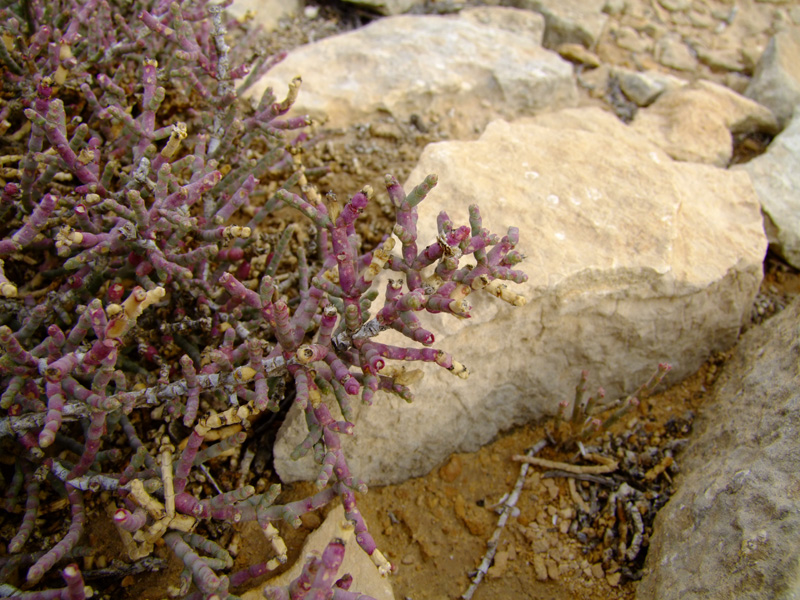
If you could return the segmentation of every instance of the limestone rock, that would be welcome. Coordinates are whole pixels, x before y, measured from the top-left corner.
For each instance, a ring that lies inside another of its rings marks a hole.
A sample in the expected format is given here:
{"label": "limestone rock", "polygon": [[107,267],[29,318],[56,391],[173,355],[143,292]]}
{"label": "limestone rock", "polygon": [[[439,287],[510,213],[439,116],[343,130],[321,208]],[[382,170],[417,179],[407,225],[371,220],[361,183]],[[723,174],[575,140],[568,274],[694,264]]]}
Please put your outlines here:
{"label": "limestone rock", "polygon": [[479,25],[490,26],[509,31],[526,37],[538,44],[542,45],[545,28],[545,20],[543,16],[535,12],[509,7],[494,7],[483,6],[466,8],[458,13],[459,18],[464,19]]}
{"label": "limestone rock", "polygon": [[300,12],[303,3],[299,0],[234,0],[232,5],[226,10],[230,15],[238,20],[242,20],[250,16],[267,31],[274,30],[277,26],[280,19],[285,16],[289,16]]}
{"label": "limestone rock", "polygon": [[621,48],[634,52],[643,53],[651,51],[653,43],[646,35],[638,33],[635,29],[629,26],[624,26],[616,30],[614,37],[617,45]]}
{"label": "limestone rock", "polygon": [[[694,372],[713,351],[732,346],[759,286],[766,245],[757,198],[747,175],[704,165],[676,162],[629,127],[599,109],[573,109],[513,122],[494,121],[477,141],[439,143],[428,146],[408,180],[407,191],[430,173],[438,173],[439,184],[419,207],[420,247],[436,240],[435,216],[444,209],[456,225],[467,224],[469,203],[480,204],[484,227],[502,235],[509,226],[518,226],[528,283],[511,286],[529,299],[526,306],[516,308],[477,292],[470,296],[473,318],[460,320],[442,315],[421,314],[422,323],[437,336],[433,346],[447,351],[473,371],[465,382],[439,367],[423,367],[425,378],[414,386],[415,402],[410,405],[393,396],[377,397],[372,407],[357,406],[356,440],[343,440],[353,474],[373,483],[396,482],[428,472],[453,452],[476,450],[504,429],[556,412],[559,400],[572,400],[581,369],[588,369],[613,399],[633,390],[650,375],[659,361],[671,362],[676,380]],[[306,435],[304,419],[294,407],[275,445],[275,468],[284,481],[316,477],[315,466],[290,460],[288,455]],[[388,344],[410,345],[407,339],[389,330],[375,338]]]}
{"label": "limestone rock", "polygon": [[700,61],[713,69],[720,70],[725,70],[733,72],[740,72],[745,70],[745,65],[738,48],[731,48],[709,49],[701,44],[695,44],[693,47]]}
{"label": "limestone rock", "polygon": [[655,45],[655,59],[661,64],[670,68],[681,71],[694,71],[697,66],[697,60],[687,45],[683,43],[679,36],[674,34],[668,34],[657,41]]}
{"label": "limestone rock", "polygon": [[560,56],[576,64],[582,65],[589,68],[595,68],[600,66],[601,62],[597,55],[586,49],[583,45],[571,43],[559,45],[556,49]]}
{"label": "limestone rock", "polygon": [[771,109],[783,128],[793,116],[796,104],[800,104],[800,48],[800,35],[795,28],[778,34],[771,39],[761,58],[745,95]]}
{"label": "limestone rock", "polygon": [[626,96],[640,107],[649,106],[664,92],[670,89],[676,89],[685,85],[684,81],[672,76],[654,71],[639,72],[619,67],[612,70],[619,82],[620,88]]}
{"label": "limestone rock", "polygon": [[800,456],[797,445],[800,428],[800,331],[800,299],[743,337],[733,359],[726,365],[711,404],[704,407],[695,436],[679,458],[682,467],[675,494],[657,515],[646,564],[649,572],[639,584],[636,597],[649,600],[787,600],[797,598],[800,591],[800,492]]}
{"label": "limestone rock", "polygon": [[794,118],[786,129],[772,141],[766,153],[737,168],[748,172],[761,202],[762,208],[774,227],[767,227],[768,231],[774,230],[776,236],[769,240],[774,249],[796,268],[800,268],[800,114]]}
{"label": "limestone rock", "polygon": [[731,134],[761,131],[772,133],[777,133],[777,123],[768,109],[722,86],[706,81],[699,81],[693,84],[665,93],[649,108],[638,112],[632,124],[633,128],[661,147],[673,158],[677,160],[712,164],[723,167],[729,163],[733,150]]}
{"label": "limestone rock", "polygon": [[[341,577],[348,573],[353,577],[351,590],[379,600],[394,600],[394,594],[389,580],[381,576],[369,557],[358,545],[353,535],[346,540],[344,559],[337,576]],[[241,596],[243,600],[263,600],[262,591],[265,585],[284,586],[288,584],[299,576],[306,559],[309,555],[320,556],[327,545],[337,534],[339,524],[345,519],[343,506],[339,505],[330,511],[321,526],[309,535],[304,545],[299,560],[286,572],[246,592]]]}
{"label": "limestone rock", "polygon": [[575,105],[577,96],[571,65],[552,52],[545,50],[528,34],[518,35],[497,27],[477,24],[466,19],[431,16],[396,16],[378,20],[363,28],[297,48],[253,87],[250,93],[259,98],[266,86],[272,86],[279,97],[285,96],[288,82],[299,73],[304,79],[293,114],[309,114],[317,118],[329,117],[331,126],[341,127],[364,121],[381,113],[405,119],[412,114],[443,113],[452,110],[465,127],[482,127],[492,118],[550,110]]}
{"label": "limestone rock", "polygon": [[577,43],[591,49],[595,46],[604,28],[609,15],[602,13],[606,0],[516,0],[512,3],[518,7],[534,11],[543,15],[546,22],[544,41],[545,48],[554,48],[566,43]]}

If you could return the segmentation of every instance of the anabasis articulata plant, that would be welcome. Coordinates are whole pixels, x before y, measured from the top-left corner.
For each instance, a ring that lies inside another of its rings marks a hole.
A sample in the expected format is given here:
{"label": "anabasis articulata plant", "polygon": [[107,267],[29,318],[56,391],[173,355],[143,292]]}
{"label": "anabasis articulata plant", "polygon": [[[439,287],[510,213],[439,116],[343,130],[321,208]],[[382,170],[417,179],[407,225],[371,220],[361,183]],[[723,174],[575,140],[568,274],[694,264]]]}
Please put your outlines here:
{"label": "anabasis articulata plant", "polygon": [[[365,488],[344,460],[339,435],[354,433],[349,404],[359,398],[368,404],[379,389],[411,399],[406,377],[388,367],[391,360],[434,362],[462,377],[468,373],[453,357],[432,347],[435,339],[415,314],[424,311],[469,316],[468,294],[481,289],[517,305],[523,301],[501,283],[523,281],[514,227],[502,239],[483,229],[478,207],[471,207],[469,226],[456,227],[444,213],[438,217],[439,238],[419,246],[416,208],[437,181],[433,175],[408,193],[389,175],[385,185],[395,209],[399,255],[388,232],[379,248],[364,253],[354,225],[373,194],[367,187],[343,204],[319,199],[296,152],[306,140],[307,117],[286,117],[301,84],[296,79],[281,102],[268,90],[254,107],[238,101],[239,94],[279,59],[249,49],[254,36],[244,30],[233,49],[221,5],[185,0],[5,2],[0,27],[3,86],[0,108],[2,183],[0,239],[0,406],[7,414],[0,422],[3,448],[15,461],[0,468],[6,491],[3,505],[16,529],[0,567],[3,596],[34,589],[32,598],[83,598],[88,592],[76,563],[62,569],[65,589],[49,573],[62,559],[78,556],[86,521],[85,496],[104,491],[130,561],[146,560],[161,539],[186,566],[170,595],[217,598],[286,560],[286,548],[273,524],[281,520],[298,527],[300,516],[340,497],[359,544],[384,573],[391,568],[370,537],[353,493]],[[316,494],[297,502],[278,504],[279,485],[256,489],[260,473],[229,474],[217,483],[205,464],[241,451],[260,417],[292,399],[304,409],[309,433],[295,454],[313,453],[320,467]],[[215,533],[246,521],[258,521],[276,556],[232,575],[233,556]],[[65,536],[47,543],[37,529],[42,497],[63,496],[71,512]],[[293,225],[271,238],[262,232],[276,207],[292,206],[310,220],[305,244],[293,240]],[[396,272],[383,305],[371,312],[376,276],[383,268]],[[380,331],[397,329],[413,342],[406,348],[379,342]],[[337,403],[345,420],[334,420],[326,399]]]}

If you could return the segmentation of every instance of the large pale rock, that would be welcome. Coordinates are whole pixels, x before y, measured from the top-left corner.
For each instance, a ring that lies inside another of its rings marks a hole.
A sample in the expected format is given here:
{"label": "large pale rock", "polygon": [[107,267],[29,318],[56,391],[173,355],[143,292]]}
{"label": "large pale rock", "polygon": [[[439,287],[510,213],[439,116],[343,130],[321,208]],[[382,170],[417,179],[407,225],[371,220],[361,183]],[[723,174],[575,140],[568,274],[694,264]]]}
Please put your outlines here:
{"label": "large pale rock", "polygon": [[517,7],[534,11],[543,15],[546,21],[546,27],[544,41],[546,47],[554,49],[564,43],[577,43],[591,49],[596,45],[609,15],[602,13],[606,0],[514,0],[513,4]]}
{"label": "large pale rock", "polygon": [[782,313],[744,335],[733,359],[727,364],[711,404],[704,408],[698,423],[698,431],[679,459],[682,467],[675,494],[657,516],[647,558],[648,572],[638,586],[637,597],[644,600],[796,600],[800,595],[800,454],[797,449],[800,438],[800,299]]}
{"label": "large pale rock", "polygon": [[299,0],[234,0],[233,4],[227,9],[230,15],[239,20],[251,18],[269,32],[276,29],[281,18],[300,13],[303,3]]}
{"label": "large pale rock", "polygon": [[[355,445],[346,443],[346,452],[355,475],[375,483],[395,482],[427,472],[454,451],[474,451],[506,428],[556,412],[559,401],[572,399],[581,369],[590,369],[594,384],[605,386],[611,399],[634,389],[650,375],[659,361],[672,362],[675,380],[694,372],[712,352],[733,345],[759,285],[766,245],[757,198],[747,175],[704,165],[676,162],[640,135],[600,109],[574,109],[516,122],[493,121],[478,141],[441,143],[428,146],[408,180],[407,191],[429,173],[438,173],[440,183],[420,206],[420,246],[434,242],[436,214],[444,209],[456,225],[467,224],[469,203],[481,205],[484,227],[502,235],[510,225],[519,227],[527,283],[513,286],[528,298],[527,306],[516,308],[478,293],[471,296],[473,318],[461,320],[443,315],[421,315],[423,322],[437,337],[434,346],[450,352],[473,371],[467,382],[440,368],[424,368],[427,376],[413,388],[417,399],[411,406],[395,397],[377,398],[373,406],[358,409]],[[314,465],[291,461],[287,456],[306,434],[304,420],[293,410],[275,446],[275,468],[284,481],[317,476]],[[413,345],[394,332],[383,332],[376,338],[386,342]]]}
{"label": "large pale rock", "polygon": [[733,149],[732,134],[757,132],[778,133],[777,122],[769,109],[722,86],[706,81],[698,81],[693,84],[674,89],[661,95],[648,109],[638,111],[632,125],[634,129],[662,148],[675,160],[712,164],[721,167],[727,166],[731,158]]}
{"label": "large pale rock", "polygon": [[414,114],[453,112],[464,128],[482,127],[494,116],[528,115],[576,104],[577,95],[571,65],[555,54],[542,48],[533,36],[464,19],[435,16],[397,16],[378,20],[363,28],[298,48],[253,86],[251,93],[258,98],[267,86],[272,86],[281,98],[289,81],[300,73],[303,78],[303,86],[292,112],[321,118],[328,116],[332,126],[346,126],[387,112],[401,119]]}
{"label": "large pale rock", "polygon": [[[340,578],[349,573],[353,578],[350,590],[379,600],[394,600],[395,597],[389,580],[381,576],[369,557],[358,545],[354,536],[351,535],[345,539],[345,555],[336,577]],[[332,509],[319,528],[308,536],[302,550],[300,559],[287,571],[263,584],[256,586],[242,595],[242,600],[263,600],[262,591],[266,585],[277,586],[286,586],[299,576],[308,557],[313,555],[319,557],[332,539],[341,535],[340,524],[345,521],[344,508],[340,505]]]}
{"label": "large pale rock", "polygon": [[767,230],[772,247],[795,267],[800,269],[800,114],[794,118],[786,129],[772,141],[766,153],[737,168],[745,170],[750,175],[768,222]]}
{"label": "large pale rock", "polygon": [[794,28],[778,34],[771,39],[759,62],[745,95],[770,108],[778,119],[781,126],[785,126],[793,116],[796,105],[800,103],[800,59],[800,33]]}

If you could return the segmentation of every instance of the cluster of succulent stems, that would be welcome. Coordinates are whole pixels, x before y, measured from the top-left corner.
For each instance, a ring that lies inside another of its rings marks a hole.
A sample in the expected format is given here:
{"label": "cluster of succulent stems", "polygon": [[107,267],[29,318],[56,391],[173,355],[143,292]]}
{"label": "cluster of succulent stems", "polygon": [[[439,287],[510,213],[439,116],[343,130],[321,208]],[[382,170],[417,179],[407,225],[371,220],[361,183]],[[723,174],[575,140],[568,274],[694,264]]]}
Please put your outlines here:
{"label": "cluster of succulent stems", "polygon": [[652,375],[630,395],[611,402],[605,402],[606,391],[600,386],[595,394],[589,396],[587,385],[589,374],[586,370],[582,371],[579,382],[576,387],[575,397],[572,402],[566,401],[559,403],[558,419],[555,425],[555,433],[565,445],[584,441],[601,431],[605,431],[636,407],[657,387],[671,370],[672,366],[666,363],[659,363]]}
{"label": "cluster of succulent stems", "polygon": [[[470,317],[469,295],[484,292],[519,307],[525,301],[504,282],[524,282],[516,227],[500,237],[485,230],[477,205],[469,207],[469,224],[457,227],[445,213],[438,215],[438,239],[419,245],[416,208],[437,183],[432,175],[407,193],[392,175],[384,182],[397,222],[377,248],[364,252],[355,226],[374,193],[368,186],[343,203],[317,193],[299,157],[309,140],[309,117],[287,117],[301,85],[298,77],[280,102],[269,89],[248,109],[239,96],[281,57],[238,53],[257,32],[232,45],[221,8],[200,0],[132,0],[123,11],[106,0],[29,1],[0,7],[0,63],[4,88],[16,94],[14,103],[0,97],[0,132],[17,146],[0,157],[0,391],[0,440],[16,459],[0,506],[20,523],[0,567],[1,594],[36,599],[90,597],[76,562],[59,570],[65,587],[49,588],[51,570],[75,556],[88,519],[84,496],[105,491],[113,504],[113,519],[131,561],[145,560],[162,540],[185,567],[170,594],[175,597],[219,599],[234,597],[232,590],[286,562],[286,548],[274,524],[282,521],[297,528],[304,514],[339,499],[356,540],[383,574],[392,568],[371,537],[355,500],[367,488],[349,468],[340,438],[355,433],[352,402],[372,403],[382,391],[410,400],[418,372],[401,367],[408,362],[434,363],[463,379],[468,368],[440,349],[419,315],[428,312]],[[314,495],[280,505],[278,483],[259,491],[246,480],[226,491],[197,484],[197,472],[211,462],[240,452],[262,414],[279,411],[290,387],[309,429],[292,456],[313,455],[319,467]],[[200,533],[208,521],[232,526],[256,521],[273,551],[271,559],[231,574],[232,552]],[[305,569],[293,588],[268,592],[275,598],[301,598],[315,590],[332,590],[335,598],[350,599],[348,578],[334,579],[344,549],[338,538]],[[70,510],[65,534],[53,545],[34,552],[43,496],[63,495]],[[293,207],[310,222],[312,244],[295,239],[302,217],[269,243],[262,230],[277,207]],[[390,328],[409,338],[410,346],[387,345],[378,336]],[[382,305],[373,308],[382,271],[393,271]],[[287,255],[294,254],[294,272],[283,278]],[[149,437],[142,421],[157,424]]]}

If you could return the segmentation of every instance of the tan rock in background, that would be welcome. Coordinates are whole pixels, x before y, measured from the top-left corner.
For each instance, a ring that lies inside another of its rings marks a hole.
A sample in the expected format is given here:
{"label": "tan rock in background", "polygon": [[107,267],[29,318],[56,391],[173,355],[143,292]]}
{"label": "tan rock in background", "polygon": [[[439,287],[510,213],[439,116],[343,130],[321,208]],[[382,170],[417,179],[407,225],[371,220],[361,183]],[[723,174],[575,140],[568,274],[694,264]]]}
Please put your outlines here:
{"label": "tan rock in background", "polygon": [[[426,378],[413,389],[417,399],[411,406],[396,397],[376,398],[373,407],[357,406],[357,440],[344,440],[353,474],[373,483],[395,482],[427,472],[453,452],[475,450],[506,428],[555,412],[559,401],[572,399],[581,369],[591,370],[593,384],[605,386],[610,400],[637,388],[662,360],[674,364],[673,381],[693,373],[713,352],[733,345],[760,283],[766,245],[757,197],[747,176],[704,165],[677,162],[630,127],[598,109],[574,109],[517,122],[493,121],[478,141],[430,144],[409,178],[407,191],[429,173],[438,173],[440,183],[420,206],[420,247],[435,241],[435,216],[444,209],[456,225],[467,224],[469,203],[480,204],[486,228],[502,236],[509,226],[518,226],[528,283],[511,286],[529,299],[520,309],[477,293],[470,296],[474,318],[461,320],[443,315],[422,315],[423,323],[437,336],[434,346],[446,350],[473,370],[467,382],[438,367],[425,367]],[[315,465],[291,461],[287,456],[305,435],[305,422],[293,408],[275,447],[275,468],[285,481],[316,477]],[[377,337],[381,342],[410,345],[401,335],[388,330]]]}

